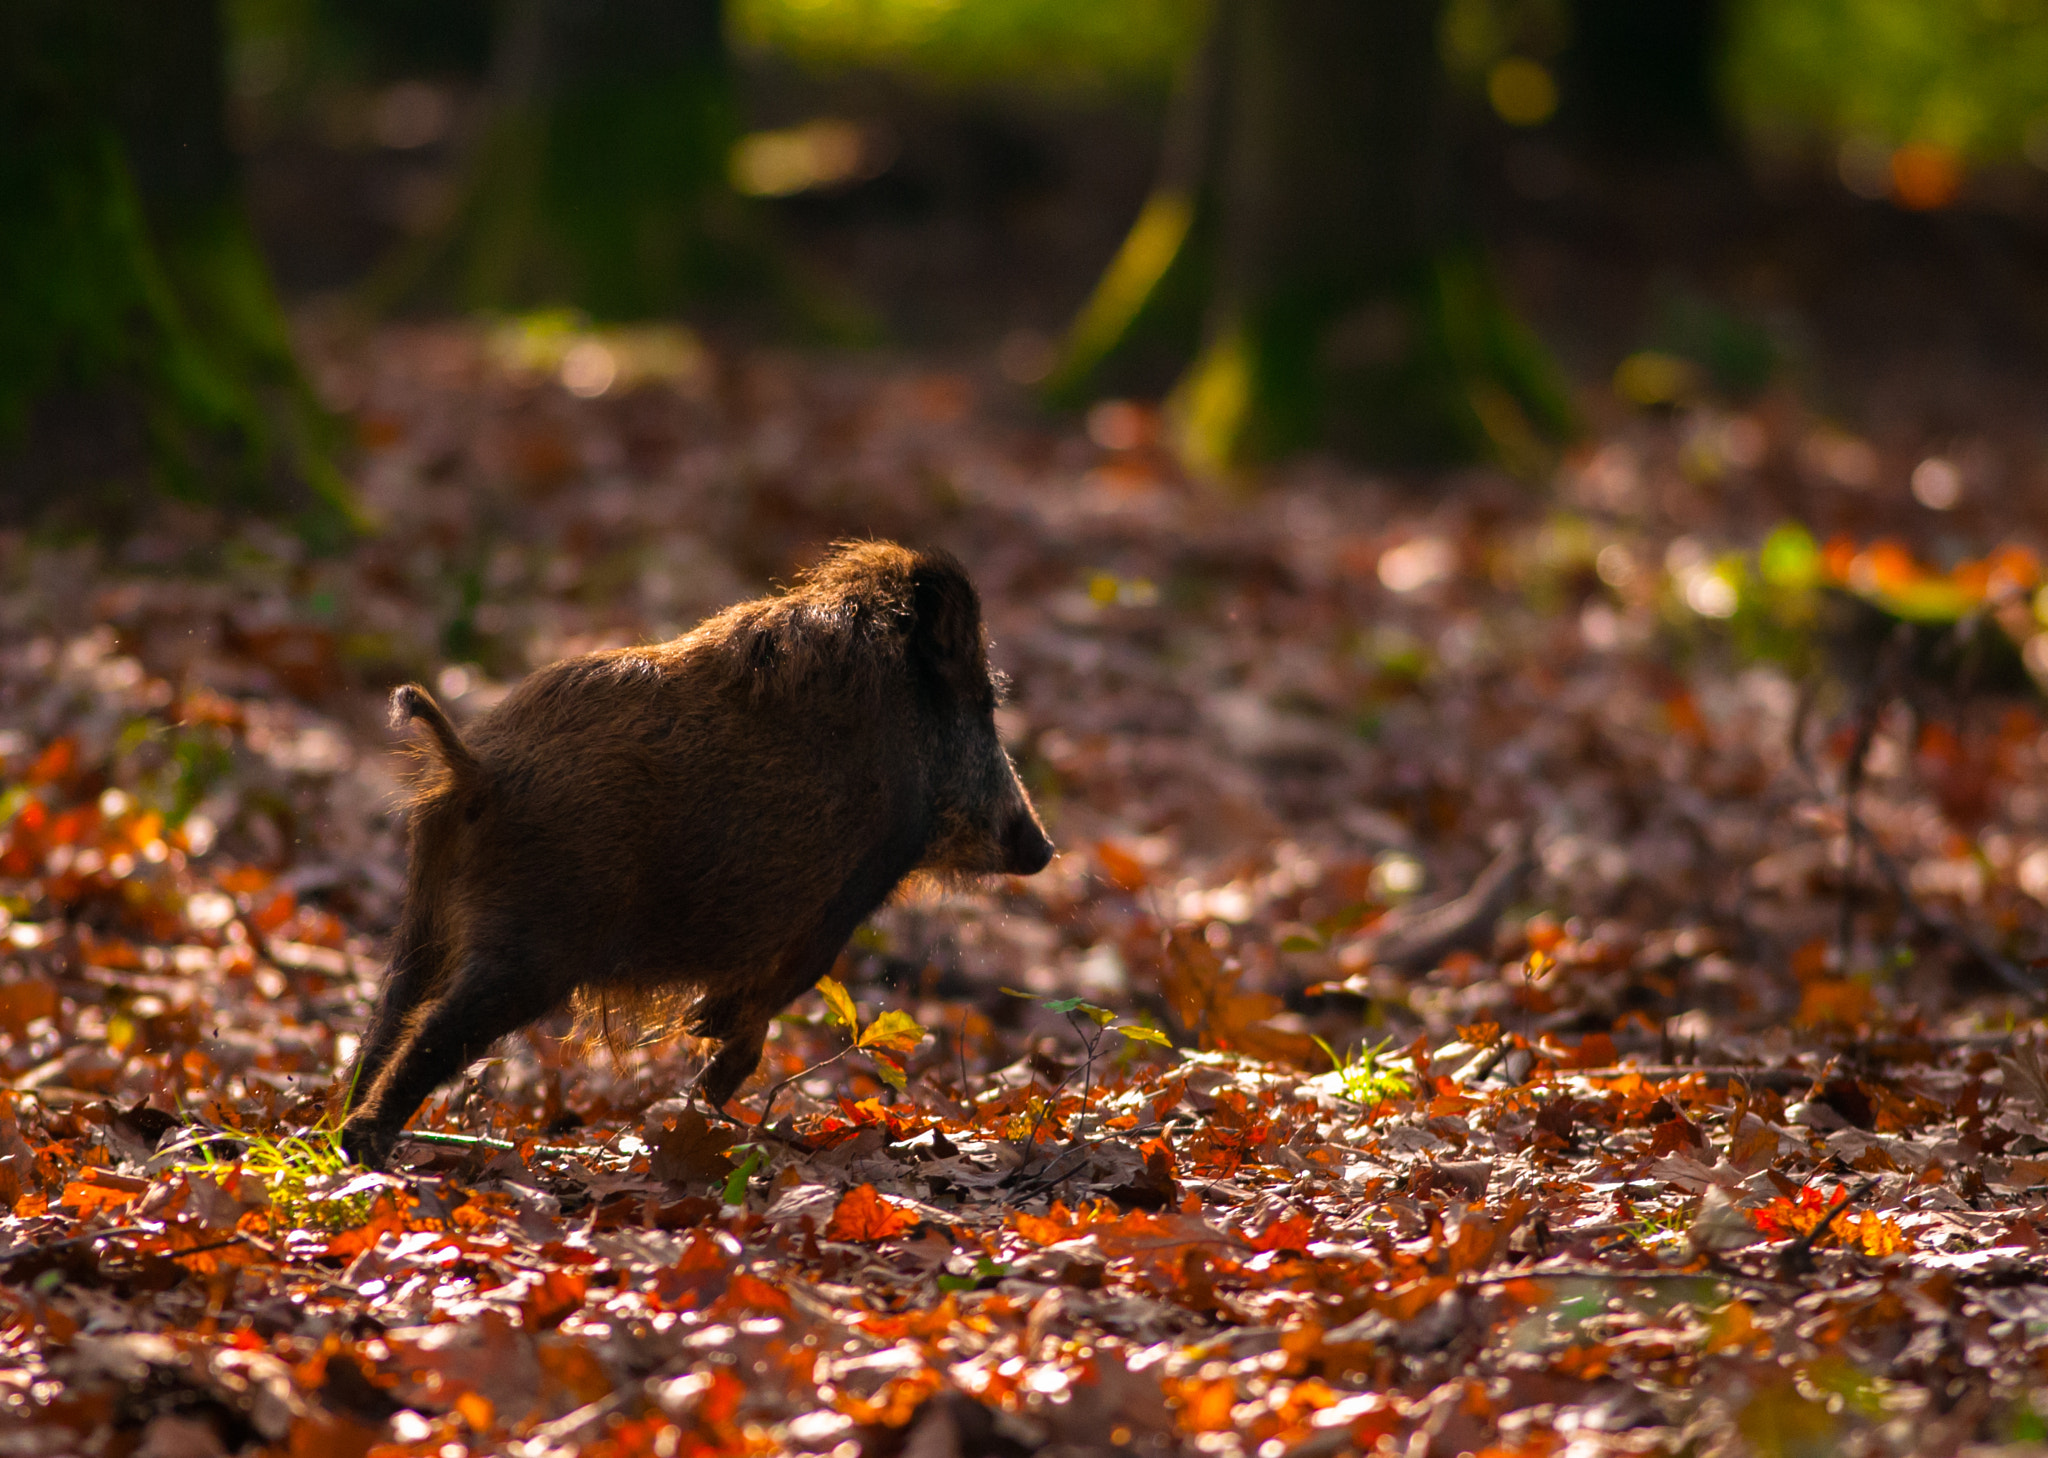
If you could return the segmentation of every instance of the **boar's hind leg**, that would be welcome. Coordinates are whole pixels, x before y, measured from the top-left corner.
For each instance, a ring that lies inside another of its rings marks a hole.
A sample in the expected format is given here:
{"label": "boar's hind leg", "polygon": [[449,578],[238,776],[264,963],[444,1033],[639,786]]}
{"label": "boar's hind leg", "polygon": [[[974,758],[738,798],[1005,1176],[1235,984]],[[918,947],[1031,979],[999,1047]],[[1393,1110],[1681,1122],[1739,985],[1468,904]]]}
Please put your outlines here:
{"label": "boar's hind leg", "polygon": [[342,1129],[344,1147],[368,1163],[381,1162],[407,1121],[429,1094],[484,1054],[500,1038],[550,1013],[559,1001],[556,987],[517,957],[471,958],[443,995],[412,1016],[410,1032],[390,1056],[380,1076]]}

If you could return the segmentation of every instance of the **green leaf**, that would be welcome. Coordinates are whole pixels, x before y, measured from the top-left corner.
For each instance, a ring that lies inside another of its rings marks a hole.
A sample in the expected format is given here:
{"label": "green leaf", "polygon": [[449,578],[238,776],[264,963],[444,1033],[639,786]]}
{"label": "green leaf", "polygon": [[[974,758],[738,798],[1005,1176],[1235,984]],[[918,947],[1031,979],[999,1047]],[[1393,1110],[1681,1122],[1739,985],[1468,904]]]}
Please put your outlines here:
{"label": "green leaf", "polygon": [[1170,1038],[1160,1029],[1142,1025],[1121,1025],[1111,1029],[1134,1041],[1148,1043],[1171,1050],[1173,1046]]}
{"label": "green leaf", "polygon": [[892,1089],[900,1093],[907,1088],[907,1072],[902,1064],[889,1055],[873,1050],[868,1050],[877,1073]]}
{"label": "green leaf", "polygon": [[927,1036],[927,1030],[904,1012],[892,1010],[880,1013],[857,1038],[854,1046],[865,1051],[885,1050],[892,1052],[909,1053]]}
{"label": "green leaf", "polygon": [[1117,1015],[1112,1011],[1078,997],[1047,1000],[1042,1004],[1047,1010],[1063,1014],[1079,1012],[1095,1021],[1099,1025],[1107,1025]]}
{"label": "green leaf", "polygon": [[853,1001],[844,986],[834,978],[826,976],[815,985],[826,1002],[829,1017],[844,1026],[858,1038],[859,1030],[857,1010]]}
{"label": "green leaf", "polygon": [[1804,589],[1818,583],[1821,572],[1821,554],[1811,534],[1803,525],[1788,522],[1780,525],[1770,533],[1759,552],[1759,570],[1764,579],[1773,586],[1788,589]]}
{"label": "green leaf", "polygon": [[1282,952],[1310,952],[1322,950],[1324,943],[1318,938],[1304,934],[1296,933],[1283,938],[1278,946]]}
{"label": "green leaf", "polygon": [[1010,1266],[1006,1263],[997,1261],[985,1254],[977,1259],[971,1273],[967,1275],[941,1274],[936,1281],[941,1291],[956,1292],[970,1290],[987,1280],[1003,1278],[1010,1273]]}
{"label": "green leaf", "polygon": [[747,1151],[745,1159],[725,1181],[721,1197],[724,1204],[737,1206],[744,1204],[749,1181],[763,1162],[763,1151],[760,1145],[735,1146],[731,1153],[737,1153],[742,1149]]}

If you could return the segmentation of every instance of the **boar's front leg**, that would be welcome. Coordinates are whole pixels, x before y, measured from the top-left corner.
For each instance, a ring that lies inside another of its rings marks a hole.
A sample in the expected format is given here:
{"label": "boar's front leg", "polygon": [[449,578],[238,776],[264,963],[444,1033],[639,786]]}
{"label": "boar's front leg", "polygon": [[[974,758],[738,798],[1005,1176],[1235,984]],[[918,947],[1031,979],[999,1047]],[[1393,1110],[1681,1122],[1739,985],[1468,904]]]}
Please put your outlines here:
{"label": "boar's front leg", "polygon": [[697,1091],[715,1107],[721,1108],[758,1067],[770,1018],[829,974],[841,950],[858,926],[879,907],[916,864],[923,847],[923,836],[907,827],[880,845],[837,892],[812,930],[793,945],[759,986],[713,998],[692,1023],[697,1035],[722,1040],[719,1051],[698,1079]]}
{"label": "boar's front leg", "polygon": [[517,956],[471,957],[446,991],[413,1017],[411,1027],[364,1098],[342,1127],[341,1140],[350,1155],[366,1165],[382,1165],[404,1126],[428,1095],[486,1053],[497,1040],[549,1014],[561,1001],[558,989]]}
{"label": "boar's front leg", "polygon": [[720,1039],[720,1049],[698,1078],[697,1091],[715,1108],[723,1108],[757,1067],[763,1052],[770,1013],[748,1018],[744,1024],[725,1024],[729,1031],[706,1033]]}
{"label": "boar's front leg", "polygon": [[413,928],[402,927],[375,1011],[350,1069],[343,1092],[342,1111],[346,1115],[364,1102],[375,1086],[382,1071],[412,1021],[417,1008],[432,995],[441,970],[438,956]]}

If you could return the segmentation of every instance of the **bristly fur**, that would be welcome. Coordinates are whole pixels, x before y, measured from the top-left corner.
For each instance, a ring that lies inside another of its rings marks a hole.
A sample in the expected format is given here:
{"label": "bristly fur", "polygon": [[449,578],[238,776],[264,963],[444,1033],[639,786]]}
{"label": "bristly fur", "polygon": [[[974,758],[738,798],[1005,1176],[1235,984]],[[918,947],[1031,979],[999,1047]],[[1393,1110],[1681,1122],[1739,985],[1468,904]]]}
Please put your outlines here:
{"label": "bristly fur", "polygon": [[1052,851],[994,730],[996,695],[977,595],[956,560],[880,542],[844,543],[782,594],[733,606],[674,641],[577,657],[535,672],[463,736],[418,684],[393,694],[393,720],[425,728],[415,740],[428,767],[413,786],[406,896],[382,1000],[359,1054],[343,1138],[360,1157],[380,1159],[423,1098],[507,1033],[567,1005],[616,1050],[615,1021],[688,1030],[719,1045],[700,1086],[721,1105],[757,1065],[770,1017],[827,972],[852,930],[914,872],[943,878],[1037,871]]}
{"label": "bristly fur", "polygon": [[616,1063],[622,1063],[631,1051],[668,1040],[686,1021],[689,1012],[701,996],[693,991],[663,988],[639,989],[591,988],[578,990],[571,998],[572,1020],[567,1039],[572,1046],[587,1050],[602,1046]]}

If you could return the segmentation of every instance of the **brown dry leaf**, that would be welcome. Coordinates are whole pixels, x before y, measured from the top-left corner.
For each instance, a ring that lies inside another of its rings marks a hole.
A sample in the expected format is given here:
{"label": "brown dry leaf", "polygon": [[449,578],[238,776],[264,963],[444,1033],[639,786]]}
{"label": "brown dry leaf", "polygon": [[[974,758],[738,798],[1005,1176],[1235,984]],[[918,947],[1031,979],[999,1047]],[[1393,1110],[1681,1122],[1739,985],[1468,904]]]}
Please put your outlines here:
{"label": "brown dry leaf", "polygon": [[584,1273],[560,1269],[551,1269],[542,1273],[541,1280],[521,1297],[520,1308],[525,1326],[530,1332],[551,1330],[582,1307],[590,1284]]}
{"label": "brown dry leaf", "polygon": [[2034,1042],[2015,1043],[2010,1052],[1999,1056],[1997,1064],[2004,1076],[2006,1089],[2014,1096],[2024,1101],[2037,1116],[2048,1116],[2048,1062],[2044,1062],[2041,1045]]}
{"label": "brown dry leaf", "polygon": [[722,1181],[731,1175],[734,1165],[729,1153],[736,1137],[730,1126],[714,1126],[694,1108],[686,1108],[653,1139],[649,1169],[655,1179],[674,1184],[693,1184]]}
{"label": "brown dry leaf", "polygon": [[59,1010],[59,993],[55,983],[45,978],[31,977],[0,985],[0,1031],[15,1039],[25,1037],[28,1024],[38,1019],[56,1016]]}
{"label": "brown dry leaf", "polygon": [[1314,1066],[1322,1055],[1309,1035],[1272,1025],[1285,1011],[1284,1002],[1270,994],[1238,991],[1242,971],[1230,966],[1193,928],[1180,928],[1169,936],[1161,980],[1162,990],[1175,1017],[1206,1049],[1221,1049],[1300,1066]]}

